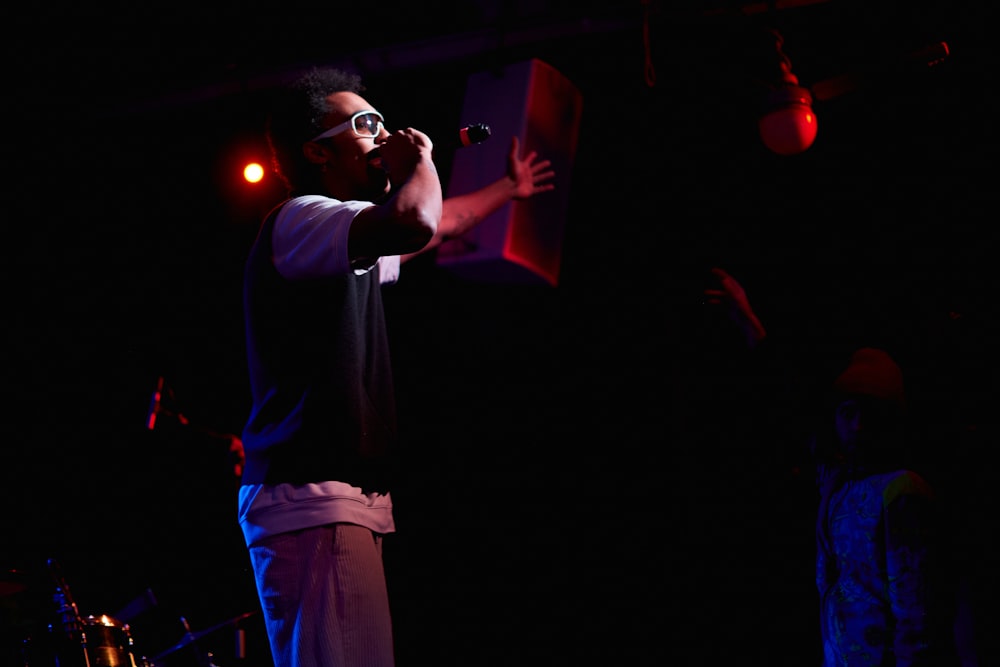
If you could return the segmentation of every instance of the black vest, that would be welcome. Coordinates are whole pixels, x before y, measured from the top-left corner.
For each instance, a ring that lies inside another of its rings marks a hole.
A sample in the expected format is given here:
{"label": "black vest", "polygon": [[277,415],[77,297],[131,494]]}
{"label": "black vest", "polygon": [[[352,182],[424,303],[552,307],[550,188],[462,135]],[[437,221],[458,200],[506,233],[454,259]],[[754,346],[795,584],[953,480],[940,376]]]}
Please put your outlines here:
{"label": "black vest", "polygon": [[273,264],[272,231],[279,206],[266,217],[246,261],[244,277],[244,312],[248,366],[253,406],[242,436],[246,459],[242,483],[303,483],[335,480],[358,486],[367,491],[385,492],[390,483],[392,448],[396,434],[396,407],[378,268],[359,276],[354,273],[316,280],[288,281],[279,274]]}

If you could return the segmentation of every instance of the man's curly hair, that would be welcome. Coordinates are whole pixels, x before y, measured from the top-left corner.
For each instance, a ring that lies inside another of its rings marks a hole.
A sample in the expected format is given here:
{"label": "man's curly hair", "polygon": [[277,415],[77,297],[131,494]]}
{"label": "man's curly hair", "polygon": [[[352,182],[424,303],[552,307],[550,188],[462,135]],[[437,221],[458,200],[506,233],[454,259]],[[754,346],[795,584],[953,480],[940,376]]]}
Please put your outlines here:
{"label": "man's curly hair", "polygon": [[283,181],[290,196],[319,192],[318,168],[306,160],[302,151],[302,144],[323,131],[325,117],[331,111],[325,99],[332,93],[345,91],[359,93],[365,90],[360,75],[336,68],[314,67],[274,95],[266,125],[266,132],[274,172]]}

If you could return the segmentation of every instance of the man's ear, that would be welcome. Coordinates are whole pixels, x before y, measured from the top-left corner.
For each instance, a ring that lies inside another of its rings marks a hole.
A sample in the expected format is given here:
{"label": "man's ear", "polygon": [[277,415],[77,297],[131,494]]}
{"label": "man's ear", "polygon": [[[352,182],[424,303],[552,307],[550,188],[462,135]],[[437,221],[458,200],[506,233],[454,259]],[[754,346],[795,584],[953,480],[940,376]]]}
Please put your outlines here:
{"label": "man's ear", "polygon": [[315,164],[321,164],[325,163],[330,159],[331,155],[330,149],[326,146],[314,141],[308,141],[303,144],[303,153],[308,160]]}

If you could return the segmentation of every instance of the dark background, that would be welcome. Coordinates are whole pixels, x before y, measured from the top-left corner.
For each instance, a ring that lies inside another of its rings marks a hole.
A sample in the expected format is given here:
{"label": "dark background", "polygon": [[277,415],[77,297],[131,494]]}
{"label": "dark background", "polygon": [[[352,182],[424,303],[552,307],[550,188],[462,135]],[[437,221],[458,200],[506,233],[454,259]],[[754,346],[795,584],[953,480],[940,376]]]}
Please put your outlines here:
{"label": "dark background", "polygon": [[[313,63],[345,65],[363,74],[369,99],[396,125],[413,125],[438,138],[455,132],[469,74],[536,57],[550,64],[581,89],[584,105],[557,286],[479,283],[452,275],[427,256],[410,265],[387,296],[408,477],[394,495],[399,532],[385,543],[401,664],[509,664],[531,660],[583,664],[644,664],[694,654],[690,664],[720,664],[732,657],[767,656],[771,664],[815,664],[811,494],[771,456],[802,415],[756,423],[759,406],[740,391],[749,372],[699,298],[710,265],[724,266],[743,283],[774,338],[809,387],[822,386],[857,344],[884,344],[905,367],[924,467],[954,512],[954,544],[980,604],[996,589],[984,545],[994,506],[985,489],[987,445],[997,442],[994,412],[995,107],[982,3],[798,2],[763,4],[680,2],[399,3],[185,7],[174,3],[28,10],[13,23],[8,102],[8,219],[3,544],[5,641],[12,645],[35,632],[50,603],[44,563],[57,560],[84,615],[115,614],[151,590],[157,603],[129,620],[139,653],[154,657],[181,639],[183,615],[222,667],[234,666],[233,629],[247,630],[247,665],[270,663],[259,615],[235,622],[259,607],[235,515],[236,485],[226,434],[238,434],[249,407],[240,302],[242,261],[262,216],[281,196],[273,182],[254,189],[240,183],[238,167],[248,155],[264,160],[260,100],[270,87]],[[774,49],[760,34],[776,27],[802,86],[850,76],[845,93],[814,103],[820,129],[814,146],[797,157],[771,155],[757,139],[755,112]],[[162,414],[154,431],[144,427],[151,396],[161,376],[168,389],[163,405],[187,418],[186,426]],[[951,55],[933,68],[914,65],[905,55],[944,40]],[[191,646],[164,656],[165,665],[189,662]],[[438,164],[446,184],[452,157],[442,150]]]}

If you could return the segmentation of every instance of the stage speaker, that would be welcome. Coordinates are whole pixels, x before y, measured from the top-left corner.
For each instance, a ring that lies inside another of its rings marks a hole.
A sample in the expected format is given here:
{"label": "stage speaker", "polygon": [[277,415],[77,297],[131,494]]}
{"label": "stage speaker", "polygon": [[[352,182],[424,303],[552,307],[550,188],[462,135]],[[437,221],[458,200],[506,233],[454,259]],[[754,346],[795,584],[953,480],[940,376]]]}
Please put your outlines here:
{"label": "stage speaker", "polygon": [[522,156],[534,149],[542,159],[549,159],[555,172],[555,189],[524,200],[511,201],[460,237],[448,241],[439,246],[436,259],[438,265],[466,279],[494,283],[557,285],[569,202],[570,180],[577,147],[582,108],[582,96],[577,87],[552,66],[536,58],[494,70],[472,74],[468,79],[461,123],[484,123],[490,126],[491,136],[486,141],[459,149],[454,156],[446,196],[460,195],[484,187],[503,175],[511,139],[515,135],[520,139]]}

